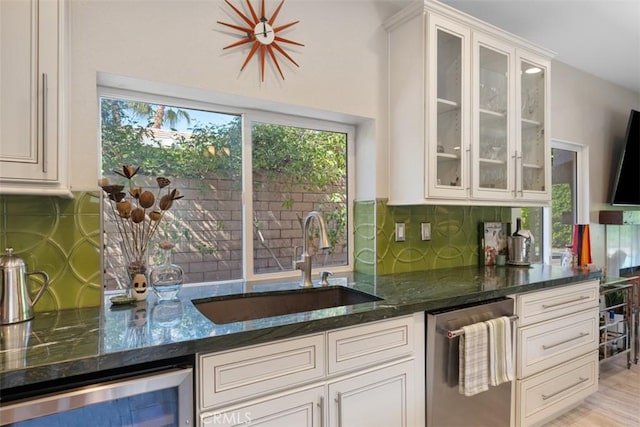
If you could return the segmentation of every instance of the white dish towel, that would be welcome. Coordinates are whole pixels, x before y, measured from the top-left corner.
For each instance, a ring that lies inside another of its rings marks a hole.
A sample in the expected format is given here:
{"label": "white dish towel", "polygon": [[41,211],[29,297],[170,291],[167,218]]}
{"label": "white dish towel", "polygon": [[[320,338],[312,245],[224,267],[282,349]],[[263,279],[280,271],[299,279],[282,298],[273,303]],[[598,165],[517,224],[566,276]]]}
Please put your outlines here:
{"label": "white dish towel", "polygon": [[481,392],[488,390],[489,383],[488,368],[488,332],[486,324],[482,322],[477,323],[462,327],[464,333],[460,336],[459,343],[459,393],[468,396],[472,396]]}
{"label": "white dish towel", "polygon": [[485,322],[488,329],[489,353],[489,382],[491,386],[496,386],[513,380],[512,338],[511,327],[511,320],[507,317],[503,316]]}

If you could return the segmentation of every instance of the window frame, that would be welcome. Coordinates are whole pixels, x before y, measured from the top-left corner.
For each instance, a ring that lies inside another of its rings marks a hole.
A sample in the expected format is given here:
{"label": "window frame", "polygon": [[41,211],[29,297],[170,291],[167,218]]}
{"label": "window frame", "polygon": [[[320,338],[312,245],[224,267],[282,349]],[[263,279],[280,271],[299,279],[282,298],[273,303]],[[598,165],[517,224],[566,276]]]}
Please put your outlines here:
{"label": "window frame", "polygon": [[[245,195],[253,196],[252,155],[252,135],[251,130],[253,122],[265,123],[285,126],[306,128],[316,130],[345,133],[347,137],[347,196],[346,200],[347,206],[347,264],[342,266],[331,266],[332,272],[344,272],[352,270],[353,262],[353,246],[354,242],[353,229],[353,204],[355,188],[355,179],[353,167],[355,163],[355,126],[329,121],[255,110],[247,110],[243,117],[243,215],[253,214],[253,197],[245,197]],[[296,270],[290,271],[266,273],[255,273],[253,259],[253,223],[243,218],[244,229],[243,234],[245,240],[243,244],[249,256],[245,256],[243,269],[245,273],[245,279],[249,281],[254,280],[273,279],[300,276],[301,272]],[[245,166],[244,161],[250,164]]]}
{"label": "window frame", "polygon": [[[236,105],[232,106],[214,102],[172,95],[164,95],[127,88],[110,86],[99,81],[97,87],[98,112],[101,98],[106,97],[201,110],[240,116],[242,123],[242,173],[243,241],[243,278],[214,282],[218,283],[281,279],[296,279],[302,274],[298,270],[264,273],[254,273],[253,214],[252,134],[251,123],[256,122],[334,132],[344,133],[347,137],[347,178],[346,182],[347,188],[347,265],[331,266],[332,272],[336,273],[352,271],[354,263],[353,203],[355,198],[355,155],[356,125],[321,118],[321,112],[315,118],[309,110],[306,117],[283,112],[259,110]],[[98,128],[98,170],[101,171],[102,155],[100,132]],[[103,236],[103,226],[101,217],[101,236]],[[196,285],[199,283],[189,283],[184,286]],[[203,94],[202,98],[209,98]]]}
{"label": "window frame", "polygon": [[[576,183],[575,206],[576,218],[573,220],[578,224],[585,224],[589,223],[589,207],[590,203],[589,192],[589,147],[585,145],[569,141],[551,138],[551,149],[560,149],[576,153]],[[552,265],[552,205],[541,207],[542,223],[542,239],[540,263]],[[511,218],[512,224],[515,224],[517,218],[521,216],[521,207],[512,209]],[[553,174],[553,169],[549,172]]]}
{"label": "window frame", "polygon": [[[576,177],[575,208],[576,216],[575,221],[579,224],[589,224],[589,207],[590,203],[589,186],[589,147],[585,145],[569,141],[551,138],[551,149],[555,148],[575,152],[576,154]],[[545,264],[551,264],[551,245],[551,232],[552,228],[551,223],[551,206],[543,207],[543,259]]]}

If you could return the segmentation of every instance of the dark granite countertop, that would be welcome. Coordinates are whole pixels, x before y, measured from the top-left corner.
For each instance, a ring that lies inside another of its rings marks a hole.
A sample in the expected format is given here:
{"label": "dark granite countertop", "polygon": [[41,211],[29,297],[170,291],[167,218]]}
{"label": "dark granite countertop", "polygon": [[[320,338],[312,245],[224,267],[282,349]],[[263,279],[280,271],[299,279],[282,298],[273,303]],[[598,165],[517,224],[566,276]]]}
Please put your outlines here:
{"label": "dark granite countertop", "polygon": [[29,322],[2,326],[0,354],[0,390],[81,374],[92,374],[111,369],[206,352],[217,351],[286,338],[422,311],[435,310],[488,300],[513,294],[568,284],[601,277],[600,270],[570,269],[536,264],[530,268],[516,267],[464,267],[380,276],[353,274],[335,279],[334,284],[343,284],[382,297],[381,301],[220,325],[214,324],[196,309],[190,300],[213,296],[294,288],[299,286],[297,282],[277,282],[216,284],[205,286],[184,286],[177,301],[160,302],[151,294],[146,301],[127,306],[112,306],[107,302],[103,308],[87,308],[39,313]]}

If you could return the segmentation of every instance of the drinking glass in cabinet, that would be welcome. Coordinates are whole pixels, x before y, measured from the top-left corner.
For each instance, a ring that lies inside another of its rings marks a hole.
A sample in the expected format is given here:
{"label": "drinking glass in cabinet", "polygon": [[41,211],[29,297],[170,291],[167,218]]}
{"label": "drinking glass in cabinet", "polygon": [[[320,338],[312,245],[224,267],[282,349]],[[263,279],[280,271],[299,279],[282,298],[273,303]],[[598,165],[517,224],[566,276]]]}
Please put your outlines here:
{"label": "drinking glass in cabinet", "polygon": [[545,73],[541,68],[526,62],[522,62],[522,89],[521,93],[522,101],[522,115],[523,119],[542,122],[543,118],[542,114],[544,105],[544,89]]}

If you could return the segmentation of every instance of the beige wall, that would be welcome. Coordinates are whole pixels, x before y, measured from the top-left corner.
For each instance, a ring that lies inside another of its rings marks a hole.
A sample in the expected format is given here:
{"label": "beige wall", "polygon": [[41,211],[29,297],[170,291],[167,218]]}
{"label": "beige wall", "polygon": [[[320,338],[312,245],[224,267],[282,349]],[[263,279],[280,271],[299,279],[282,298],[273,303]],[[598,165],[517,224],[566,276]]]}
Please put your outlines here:
{"label": "beige wall", "polygon": [[597,212],[602,209],[606,209],[610,188],[611,167],[616,165],[619,145],[624,138],[630,109],[640,110],[640,94],[598,78],[555,60],[552,64],[551,87],[551,138],[583,144],[589,146],[590,165],[589,169],[590,175],[591,222],[597,222]]}
{"label": "beige wall", "polygon": [[[239,70],[247,53],[244,49],[223,50],[224,46],[239,39],[216,21],[234,22],[233,11],[221,0],[69,0],[70,33],[69,130],[72,171],[70,179],[73,190],[94,189],[98,174],[98,115],[96,87],[98,73],[108,73],[194,89],[209,100],[223,103],[232,95],[249,107],[275,109],[303,114],[310,111],[361,124],[358,140],[359,157],[369,163],[358,171],[358,198],[374,198],[379,187],[386,191],[387,162],[378,158],[386,153],[386,34],[381,23],[406,3],[398,1],[326,0],[290,0],[285,2],[276,22],[280,24],[301,20],[285,36],[306,45],[301,48],[290,48],[291,55],[301,67],[297,68],[283,61],[284,82],[270,66],[263,83],[259,81],[257,56],[241,74]],[[267,1],[267,12],[273,11],[278,2]],[[230,0],[237,8],[245,1]],[[254,7],[259,7],[259,1],[253,0]]]}
{"label": "beige wall", "polygon": [[640,245],[634,237],[640,235],[640,226],[606,226],[598,224],[598,214],[600,210],[615,209],[608,204],[612,175],[612,168],[616,168],[621,145],[624,139],[628,120],[631,109],[640,110],[640,94],[597,78],[560,62],[554,61],[552,65],[551,90],[551,121],[552,138],[583,144],[589,147],[590,222],[593,260],[595,265],[608,267],[608,274],[617,275],[619,268],[640,265]]}

